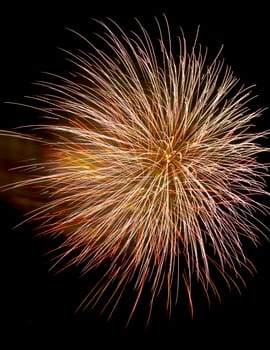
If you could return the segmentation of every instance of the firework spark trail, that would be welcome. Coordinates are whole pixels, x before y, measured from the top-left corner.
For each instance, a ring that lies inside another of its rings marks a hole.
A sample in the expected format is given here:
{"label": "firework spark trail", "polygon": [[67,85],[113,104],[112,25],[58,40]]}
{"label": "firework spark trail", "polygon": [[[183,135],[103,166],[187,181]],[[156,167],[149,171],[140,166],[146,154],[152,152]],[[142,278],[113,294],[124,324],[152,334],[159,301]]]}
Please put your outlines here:
{"label": "firework spark trail", "polygon": [[[129,38],[114,21],[115,33],[106,24],[101,23],[106,32],[101,38],[107,48],[104,52],[89,42],[91,53],[68,54],[72,63],[77,67],[76,78],[67,78],[51,75],[52,82],[40,82],[42,86],[50,90],[49,94],[33,98],[46,106],[41,110],[52,122],[32,128],[53,135],[32,138],[48,146],[47,161],[28,167],[33,170],[36,166],[37,175],[8,187],[32,185],[48,191],[49,203],[30,212],[28,220],[38,220],[41,233],[64,236],[64,253],[59,253],[55,264],[82,264],[82,272],[85,273],[103,264],[109,267],[104,276],[83,302],[82,306],[95,305],[113,284],[115,289],[104,308],[111,304],[114,311],[127,284],[133,282],[137,297],[129,313],[132,317],[146,283],[151,283],[150,315],[155,299],[163,286],[167,286],[167,308],[170,313],[172,303],[171,287],[177,283],[176,301],[179,296],[179,287],[182,279],[187,289],[192,309],[191,282],[193,274],[201,282],[207,294],[210,287],[218,295],[210,271],[214,265],[229,285],[241,279],[240,269],[253,267],[243,252],[241,236],[258,243],[258,233],[264,235],[266,228],[253,216],[256,210],[268,215],[268,208],[254,199],[257,195],[268,195],[265,189],[266,164],[260,164],[255,157],[260,153],[269,150],[259,144],[259,140],[269,132],[251,133],[251,123],[262,111],[251,112],[247,106],[252,96],[249,88],[238,88],[238,81],[229,68],[224,66],[218,55],[210,65],[206,65],[206,54],[194,47],[189,55],[183,34],[179,39],[179,55],[173,55],[169,26],[166,20],[168,44],[158,23],[160,38],[158,51],[143,26],[139,24],[142,35],[134,33]],[[18,137],[32,137],[18,133]]]}

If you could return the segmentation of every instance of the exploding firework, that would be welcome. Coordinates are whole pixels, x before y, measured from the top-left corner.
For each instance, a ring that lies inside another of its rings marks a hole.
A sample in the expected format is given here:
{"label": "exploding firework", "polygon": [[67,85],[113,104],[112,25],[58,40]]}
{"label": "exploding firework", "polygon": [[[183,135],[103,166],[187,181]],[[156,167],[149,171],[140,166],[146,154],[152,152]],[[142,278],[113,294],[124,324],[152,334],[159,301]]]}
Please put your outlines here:
{"label": "exploding firework", "polygon": [[81,307],[94,306],[106,296],[103,308],[115,309],[127,285],[132,283],[136,296],[130,307],[130,318],[133,314],[146,286],[150,284],[149,317],[156,298],[162,289],[167,290],[167,309],[170,314],[173,299],[179,300],[179,286],[185,286],[192,310],[191,284],[194,277],[200,282],[208,295],[210,290],[218,295],[211,271],[217,270],[229,286],[241,280],[241,270],[253,268],[242,246],[244,237],[256,243],[266,230],[263,225],[253,214],[257,211],[268,214],[267,207],[256,199],[267,194],[265,187],[266,165],[258,162],[257,155],[268,150],[257,141],[269,134],[265,131],[253,132],[251,121],[261,115],[261,110],[251,112],[247,104],[252,97],[250,88],[238,87],[238,80],[218,56],[210,64],[206,64],[206,50],[196,49],[196,40],[189,54],[183,33],[178,38],[178,47],[173,47],[168,24],[165,17],[166,29],[166,40],[158,20],[159,41],[154,42],[139,22],[139,33],[134,32],[129,36],[112,20],[111,26],[101,23],[105,32],[101,39],[105,48],[101,49],[89,42],[89,52],[67,53],[77,71],[69,77],[51,76],[50,82],[40,82],[50,92],[33,99],[42,104],[42,112],[49,122],[33,127],[34,134],[9,133],[13,136],[27,138],[42,145],[45,150],[42,161],[26,167],[34,173],[27,179],[8,186],[13,188],[27,186],[37,189],[47,198],[47,202],[30,212],[28,220],[37,220],[41,235],[60,236],[63,243],[56,252],[56,266],[81,265],[83,274],[105,265],[106,272],[84,300]]}

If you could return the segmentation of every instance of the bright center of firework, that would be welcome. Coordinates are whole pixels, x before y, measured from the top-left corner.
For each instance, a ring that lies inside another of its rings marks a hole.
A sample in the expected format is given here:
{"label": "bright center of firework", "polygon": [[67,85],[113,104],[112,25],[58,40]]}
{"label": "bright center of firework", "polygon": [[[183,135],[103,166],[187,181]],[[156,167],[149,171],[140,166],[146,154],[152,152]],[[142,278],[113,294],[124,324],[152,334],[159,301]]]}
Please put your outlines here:
{"label": "bright center of firework", "polygon": [[166,154],[167,163],[170,163],[171,160],[170,159],[172,156],[172,154]]}
{"label": "bright center of firework", "polygon": [[163,180],[159,182],[159,187],[163,189],[169,189],[170,194],[174,193],[175,189],[173,183],[179,179],[179,173],[182,166],[182,153],[178,150],[173,149],[172,145],[168,145],[157,155],[157,160],[153,159],[157,165],[155,172],[158,178],[162,177]]}
{"label": "bright center of firework", "polygon": [[167,149],[164,153],[165,157],[163,155],[162,160],[162,165],[163,165],[167,168],[177,167],[179,166],[181,162],[181,158],[180,153],[173,150],[167,151]]}

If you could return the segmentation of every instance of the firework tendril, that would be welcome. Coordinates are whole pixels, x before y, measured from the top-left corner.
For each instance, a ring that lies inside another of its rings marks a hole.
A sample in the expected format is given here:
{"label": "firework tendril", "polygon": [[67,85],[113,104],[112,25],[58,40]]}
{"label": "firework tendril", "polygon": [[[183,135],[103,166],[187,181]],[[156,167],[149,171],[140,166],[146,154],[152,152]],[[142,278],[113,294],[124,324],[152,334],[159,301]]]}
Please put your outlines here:
{"label": "firework tendril", "polygon": [[133,284],[136,296],[130,307],[129,319],[133,315],[146,285],[150,285],[149,316],[160,290],[167,290],[167,312],[171,312],[172,304],[180,298],[180,285],[185,286],[192,311],[191,283],[194,277],[200,282],[208,295],[210,288],[218,297],[218,291],[212,278],[211,270],[216,269],[229,285],[238,285],[243,269],[253,270],[253,265],[247,258],[241,241],[247,238],[257,244],[260,236],[266,235],[267,229],[253,213],[268,214],[268,207],[257,199],[267,194],[266,187],[267,165],[258,161],[258,154],[269,150],[258,141],[269,135],[268,131],[256,132],[252,129],[252,121],[261,115],[262,110],[250,111],[248,104],[252,98],[251,88],[239,87],[238,80],[220,58],[220,52],[211,64],[206,64],[206,53],[195,43],[189,53],[184,35],[178,37],[178,45],[173,47],[168,23],[165,17],[165,32],[157,20],[159,40],[153,41],[143,26],[138,21],[139,31],[128,35],[112,20],[110,26],[103,22],[104,35],[99,36],[105,48],[101,49],[81,36],[89,45],[89,52],[67,53],[77,71],[69,77],[51,76],[51,81],[39,83],[51,92],[32,98],[43,105],[41,109],[49,122],[32,127],[36,135],[7,132],[11,136],[31,139],[48,147],[45,159],[28,167],[35,174],[27,179],[7,186],[13,188],[30,185],[47,194],[47,202],[29,213],[28,220],[38,220],[41,234],[61,237],[63,243],[56,254],[55,266],[81,265],[83,274],[102,266],[107,266],[106,272],[84,300],[81,307],[95,306],[113,288],[102,307],[114,311],[127,285]]}

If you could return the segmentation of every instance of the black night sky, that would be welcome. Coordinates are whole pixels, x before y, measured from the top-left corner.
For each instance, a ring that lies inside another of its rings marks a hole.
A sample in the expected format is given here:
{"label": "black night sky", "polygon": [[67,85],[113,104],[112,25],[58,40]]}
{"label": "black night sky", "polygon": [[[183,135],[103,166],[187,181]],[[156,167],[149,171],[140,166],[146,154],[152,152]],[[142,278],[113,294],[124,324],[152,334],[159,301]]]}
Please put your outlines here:
{"label": "black night sky", "polygon": [[[16,229],[11,228],[21,221],[23,212],[9,200],[6,194],[0,196],[1,216],[2,279],[1,288],[4,294],[1,299],[1,329],[11,342],[18,341],[20,345],[27,344],[38,350],[48,341],[48,348],[64,348],[64,342],[75,341],[74,349],[84,348],[97,349],[106,343],[111,347],[123,345],[127,348],[134,346],[147,346],[151,348],[160,344],[165,348],[191,348],[196,343],[202,346],[239,346],[253,343],[260,350],[268,338],[270,306],[269,270],[269,242],[258,248],[247,247],[258,273],[252,278],[247,275],[247,288],[242,290],[241,296],[235,291],[224,291],[222,304],[214,300],[209,310],[205,298],[195,292],[195,315],[192,321],[185,307],[177,305],[170,320],[166,318],[164,304],[157,305],[148,328],[144,328],[144,300],[129,328],[125,329],[125,304],[129,303],[128,292],[120,309],[110,321],[98,316],[97,311],[74,314],[76,307],[85,294],[89,281],[79,277],[79,272],[75,267],[58,274],[49,272],[49,262],[45,253],[53,244],[47,240],[34,238],[34,225],[30,223]],[[1,112],[0,129],[32,123],[36,115],[35,111],[2,103],[8,101],[22,102],[23,96],[34,94],[36,88],[32,83],[41,79],[44,71],[56,73],[65,71],[64,56],[59,47],[70,50],[77,49],[82,44],[65,28],[72,28],[87,37],[98,28],[90,18],[104,19],[109,16],[127,30],[136,28],[134,16],[149,29],[154,22],[154,15],[161,19],[163,12],[167,17],[172,28],[177,30],[179,25],[183,28],[187,41],[194,39],[196,28],[200,25],[199,43],[209,48],[210,60],[224,44],[222,56],[245,85],[257,84],[254,93],[259,97],[250,103],[253,108],[269,107],[270,56],[269,51],[269,17],[267,7],[256,2],[239,5],[235,2],[215,2],[211,5],[189,1],[163,1],[164,5],[152,4],[146,2],[119,2],[102,0],[58,4],[58,2],[23,2],[19,5],[13,2],[1,6],[0,19],[1,31]],[[268,127],[269,109],[256,126],[261,130]],[[1,140],[1,161],[7,157],[6,144]],[[269,225],[269,219],[263,218],[265,224]],[[6,345],[2,349],[14,348]],[[7,164],[3,161],[2,171]],[[143,343],[147,337],[149,344]]]}

